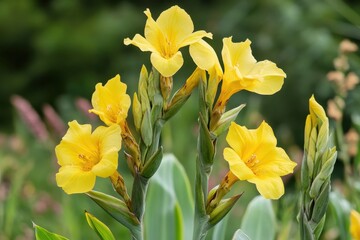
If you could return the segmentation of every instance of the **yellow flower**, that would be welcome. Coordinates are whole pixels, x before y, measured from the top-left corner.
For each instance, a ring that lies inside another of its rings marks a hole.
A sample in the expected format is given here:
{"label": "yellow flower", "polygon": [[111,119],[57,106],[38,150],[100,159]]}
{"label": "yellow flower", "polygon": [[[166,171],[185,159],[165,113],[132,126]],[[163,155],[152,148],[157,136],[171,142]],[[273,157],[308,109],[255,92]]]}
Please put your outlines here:
{"label": "yellow flower", "polygon": [[232,174],[228,174],[241,180],[246,180],[256,185],[257,189],[263,197],[270,199],[279,199],[284,193],[284,186],[280,176],[283,176],[293,172],[296,163],[292,162],[282,148],[276,147],[277,141],[271,128],[266,122],[262,122],[259,128],[250,130],[245,127],[237,125],[236,123],[232,122],[226,139],[231,148],[224,148],[224,158],[229,164]]}
{"label": "yellow flower", "polygon": [[95,87],[95,91],[92,96],[92,104],[94,108],[88,111],[97,114],[104,123],[109,126],[113,124],[119,124],[123,128],[128,112],[131,102],[130,96],[125,93],[127,88],[126,84],[122,83],[118,74],[115,77],[111,79],[103,86],[99,82]]}
{"label": "yellow flower", "polygon": [[118,162],[118,152],[121,147],[121,128],[117,125],[112,125],[108,127],[101,126],[95,129],[93,133],[91,133],[91,124],[80,125],[77,121],[69,122],[69,128],[59,145],[56,146],[55,150],[59,165],[61,166],[56,176],[57,185],[63,189],[68,194],[88,192],[93,189],[95,182],[97,176],[105,178],[110,176],[117,170]]}
{"label": "yellow flower", "polygon": [[257,62],[253,55],[250,47],[251,41],[247,39],[245,42],[236,43],[232,42],[232,37],[223,39],[222,57],[225,69],[223,79],[221,93],[218,100],[218,105],[224,106],[230,97],[235,93],[242,90],[246,90],[260,94],[265,95],[273,94],[280,90],[283,84],[286,75],[283,70],[277,67],[275,63],[267,60]]}
{"label": "yellow flower", "polygon": [[204,31],[198,31],[194,32],[194,26],[190,16],[182,9],[177,6],[173,6],[160,14],[160,15],[156,21],[152,18],[150,10],[146,8],[145,14],[148,18],[145,26],[144,37],[138,34],[136,34],[132,40],[128,38],[124,39],[124,44],[127,45],[132,44],[140,48],[141,51],[150,51],[151,55],[150,59],[153,66],[165,77],[169,77],[175,74],[180,69],[183,64],[183,58],[179,49],[185,46],[189,45],[198,41],[204,37],[212,38],[212,34]]}
{"label": "yellow flower", "polygon": [[360,216],[359,212],[355,211],[356,210],[351,210],[350,217],[350,233],[352,237],[353,240],[360,240]]}

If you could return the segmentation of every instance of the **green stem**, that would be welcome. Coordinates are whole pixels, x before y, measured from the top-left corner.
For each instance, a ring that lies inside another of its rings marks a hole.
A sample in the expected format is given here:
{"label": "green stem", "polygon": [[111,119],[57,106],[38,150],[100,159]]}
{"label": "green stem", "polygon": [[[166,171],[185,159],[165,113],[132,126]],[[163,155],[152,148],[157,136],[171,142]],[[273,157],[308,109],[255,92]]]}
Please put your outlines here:
{"label": "green stem", "polygon": [[195,190],[195,206],[194,223],[193,240],[200,240],[205,239],[208,229],[208,225],[209,215],[206,214],[206,205],[205,207],[207,197],[208,187],[207,188],[208,180],[209,175],[204,172],[200,161],[197,157],[196,165],[196,169]]}
{"label": "green stem", "polygon": [[147,179],[143,177],[138,173],[136,173],[134,177],[133,187],[132,192],[132,211],[138,219],[140,223],[140,225],[139,232],[132,232],[132,239],[135,240],[142,240],[143,238],[143,226],[142,228],[143,220],[143,216],[145,208],[145,204],[146,192],[148,184],[148,179]]}

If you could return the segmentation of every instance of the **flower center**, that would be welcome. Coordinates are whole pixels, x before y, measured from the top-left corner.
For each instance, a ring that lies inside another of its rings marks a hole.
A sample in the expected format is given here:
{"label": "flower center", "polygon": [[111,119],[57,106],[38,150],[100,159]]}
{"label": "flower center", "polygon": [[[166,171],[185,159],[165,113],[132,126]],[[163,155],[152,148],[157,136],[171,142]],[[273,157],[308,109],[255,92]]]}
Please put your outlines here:
{"label": "flower center", "polygon": [[256,156],[255,154],[252,154],[245,163],[246,163],[247,166],[254,171],[254,167],[259,163],[259,161]]}
{"label": "flower center", "polygon": [[97,158],[91,157],[93,156],[89,156],[82,154],[78,154],[78,157],[81,161],[81,166],[83,171],[90,171],[93,167],[93,166],[97,164],[98,162]]}

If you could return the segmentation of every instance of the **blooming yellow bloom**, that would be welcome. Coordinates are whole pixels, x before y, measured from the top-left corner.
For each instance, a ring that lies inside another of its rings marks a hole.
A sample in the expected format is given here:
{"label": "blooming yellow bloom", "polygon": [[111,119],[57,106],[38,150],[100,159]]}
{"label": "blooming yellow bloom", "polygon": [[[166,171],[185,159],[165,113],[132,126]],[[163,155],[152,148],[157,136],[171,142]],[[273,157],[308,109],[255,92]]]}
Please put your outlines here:
{"label": "blooming yellow bloom", "polygon": [[253,55],[250,47],[251,41],[247,39],[245,42],[236,43],[232,42],[232,37],[228,37],[223,39],[222,57],[225,69],[223,79],[221,93],[218,100],[218,104],[224,106],[230,97],[235,93],[241,90],[246,90],[260,94],[265,95],[273,94],[281,89],[286,75],[283,70],[277,67],[275,63],[267,60],[257,62]]}
{"label": "blooming yellow bloom", "polygon": [[121,82],[120,75],[116,75],[115,77],[111,79],[103,86],[99,82],[95,87],[95,91],[92,96],[92,104],[94,108],[89,111],[97,114],[104,123],[109,126],[113,124],[119,124],[122,128],[127,117],[129,106],[130,108],[131,101],[130,97],[126,93],[127,85]]}
{"label": "blooming yellow bloom", "polygon": [[136,34],[132,40],[128,38],[126,38],[123,43],[127,45],[132,44],[140,48],[141,51],[149,51],[152,53],[150,59],[153,66],[165,77],[169,77],[175,74],[183,64],[183,58],[181,52],[178,50],[182,47],[189,45],[198,41],[204,37],[212,38],[212,34],[204,31],[198,31],[194,32],[194,26],[190,16],[182,9],[178,6],[174,6],[161,13],[156,21],[152,18],[150,10],[146,8],[145,14],[148,18],[145,26],[144,37],[138,34]]}
{"label": "blooming yellow bloom", "polygon": [[351,210],[350,217],[350,233],[352,237],[353,240],[360,240],[360,216],[359,212],[355,211],[356,210]]}
{"label": "blooming yellow bloom", "polygon": [[95,129],[93,133],[91,133],[91,124],[80,125],[77,121],[73,121],[69,123],[69,128],[59,145],[56,146],[55,150],[59,165],[61,166],[56,176],[57,185],[63,189],[68,194],[89,192],[94,187],[96,176],[103,177],[103,178],[111,176],[116,170],[118,165],[118,152],[121,147],[121,128],[115,124],[108,127],[101,126]]}
{"label": "blooming yellow bloom", "polygon": [[238,178],[240,180],[246,180],[256,185],[257,189],[263,197],[270,199],[279,199],[284,193],[284,186],[280,176],[283,176],[293,172],[296,163],[291,161],[284,150],[282,148],[276,147],[277,141],[271,128],[265,121],[256,129],[252,129],[250,130],[245,127],[237,125],[236,123],[232,122],[226,139],[231,148],[225,148],[223,154],[225,159],[229,164],[232,174],[228,175]]}

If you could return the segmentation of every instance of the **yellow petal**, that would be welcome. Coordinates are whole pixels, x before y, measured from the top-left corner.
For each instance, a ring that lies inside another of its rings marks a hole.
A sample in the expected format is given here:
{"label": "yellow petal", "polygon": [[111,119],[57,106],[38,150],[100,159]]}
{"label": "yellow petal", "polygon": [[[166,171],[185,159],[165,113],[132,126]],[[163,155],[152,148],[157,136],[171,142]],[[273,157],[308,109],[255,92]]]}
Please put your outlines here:
{"label": "yellow petal", "polygon": [[146,39],[140,35],[138,34],[136,34],[132,40],[128,38],[124,39],[124,43],[125,45],[129,45],[131,44],[138,47],[142,51],[148,51],[153,52],[158,50]]}
{"label": "yellow petal", "polygon": [[179,47],[183,47],[189,45],[190,45],[199,41],[203,38],[206,37],[212,39],[212,33],[207,33],[206,31],[200,30],[201,31],[197,31],[193,33],[192,33],[185,38],[181,43],[180,41]]}
{"label": "yellow petal", "polygon": [[152,45],[154,49],[152,52],[157,52],[161,55],[165,53],[166,46],[167,42],[166,41],[166,37],[164,34],[163,29],[161,29],[157,22],[155,22],[151,15],[150,9],[146,9],[145,13],[148,18],[146,22],[144,34],[147,41]]}
{"label": "yellow petal", "polygon": [[87,124],[81,125],[75,120],[68,123],[69,127],[67,132],[58,146],[56,146],[55,151],[58,161],[59,165],[62,166],[70,164],[78,164],[79,160],[78,156],[81,154],[91,155],[93,154],[91,150],[92,147],[95,147],[93,142],[91,140],[91,124]]}
{"label": "yellow petal", "polygon": [[285,151],[281,148],[275,147],[277,148],[273,148],[269,150],[271,151],[259,151],[257,154],[257,158],[261,159],[261,162],[256,168],[260,175],[274,176],[284,176],[294,172],[293,171],[297,164],[295,162],[291,161]]}
{"label": "yellow petal", "polygon": [[210,70],[214,69],[216,75],[218,75],[220,79],[222,75],[222,70],[217,56],[215,51],[214,50],[208,43],[203,40],[201,40],[197,42],[190,45],[189,51],[192,58],[197,66],[201,69],[209,71]]}
{"label": "yellow petal", "polygon": [[255,64],[251,70],[244,76],[244,81],[248,82],[245,89],[249,91],[264,95],[270,95],[275,93],[279,91],[284,83],[284,79],[286,76],[282,69],[278,68],[273,62],[266,60],[267,61],[262,61]]}
{"label": "yellow petal", "polygon": [[96,176],[90,171],[83,171],[81,168],[73,166],[64,166],[59,169],[59,173],[56,174],[56,181],[58,186],[62,188],[68,194],[80,193],[84,193],[89,191],[93,189],[95,182]]}
{"label": "yellow petal", "polygon": [[245,127],[236,124],[236,123],[232,122],[230,125],[228,133],[226,137],[226,141],[235,152],[241,156],[248,155],[247,152],[253,153],[257,147],[256,136],[256,132],[252,131],[254,130],[249,130]]}
{"label": "yellow petal", "polygon": [[360,216],[359,212],[355,211],[356,210],[351,210],[350,215],[350,231],[352,239],[356,240],[360,240]]}
{"label": "yellow petal", "polygon": [[242,75],[247,73],[249,69],[251,69],[254,64],[256,63],[256,59],[252,56],[252,52],[250,47],[251,41],[247,39],[245,42],[241,42],[237,43],[232,42],[232,37],[228,37],[230,38],[224,38],[223,41],[223,47],[222,54],[223,60],[225,67],[225,72],[235,67],[239,70]]}
{"label": "yellow petal", "polygon": [[109,127],[100,126],[94,130],[93,134],[92,138],[93,137],[94,141],[98,142],[99,144],[99,151],[103,154],[107,154],[113,152],[117,152],[120,150],[121,146],[121,128],[117,125],[114,124]]}
{"label": "yellow petal", "polygon": [[160,15],[156,21],[159,27],[165,35],[167,40],[171,43],[176,47],[177,47],[176,52],[180,47],[180,43],[193,32],[194,28],[193,22],[192,22],[191,18],[184,10],[177,6],[173,6],[167,10],[163,11]]}
{"label": "yellow petal", "polygon": [[255,184],[257,189],[262,196],[267,199],[279,199],[284,193],[284,186],[281,178],[279,177],[274,177],[272,178],[257,178],[249,179],[248,181]]}
{"label": "yellow petal", "polygon": [[249,168],[248,167],[234,150],[230,148],[225,148],[223,153],[224,157],[224,158],[229,164],[231,172],[239,179],[242,180],[247,180],[252,178],[255,176],[251,169]]}
{"label": "yellow petal", "polygon": [[119,152],[115,151],[104,155],[99,163],[94,166],[93,167],[91,171],[97,176],[105,178],[110,176],[117,170],[118,164],[118,153]]}
{"label": "yellow petal", "polygon": [[151,62],[154,67],[159,71],[159,73],[165,77],[169,77],[174,75],[181,67],[183,64],[183,60],[181,52],[178,52],[170,58],[168,59],[164,58],[160,55],[156,53],[152,53],[151,56]]}

